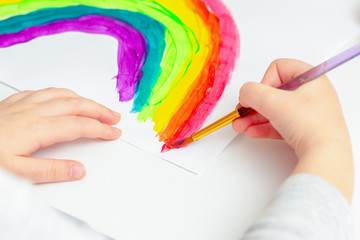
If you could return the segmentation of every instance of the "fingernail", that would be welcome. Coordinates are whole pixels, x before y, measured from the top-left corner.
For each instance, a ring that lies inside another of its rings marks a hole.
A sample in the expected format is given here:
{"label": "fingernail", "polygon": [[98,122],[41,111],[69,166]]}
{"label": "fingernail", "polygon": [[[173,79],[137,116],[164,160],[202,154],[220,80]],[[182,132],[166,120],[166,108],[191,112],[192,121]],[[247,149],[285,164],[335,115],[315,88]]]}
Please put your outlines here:
{"label": "fingernail", "polygon": [[242,126],[240,122],[240,119],[236,119],[238,120],[234,120],[232,123],[232,127],[235,132],[239,132],[239,133],[244,131],[242,128]]}
{"label": "fingernail", "polygon": [[112,111],[113,115],[117,118],[119,118],[120,117],[120,113],[118,113],[114,111]]}
{"label": "fingernail", "polygon": [[113,127],[113,131],[114,135],[118,137],[119,136],[123,133],[122,132],[120,129]]}
{"label": "fingernail", "polygon": [[83,166],[79,165],[73,165],[71,168],[71,178],[75,180],[81,179],[83,178],[85,174],[85,170]]}

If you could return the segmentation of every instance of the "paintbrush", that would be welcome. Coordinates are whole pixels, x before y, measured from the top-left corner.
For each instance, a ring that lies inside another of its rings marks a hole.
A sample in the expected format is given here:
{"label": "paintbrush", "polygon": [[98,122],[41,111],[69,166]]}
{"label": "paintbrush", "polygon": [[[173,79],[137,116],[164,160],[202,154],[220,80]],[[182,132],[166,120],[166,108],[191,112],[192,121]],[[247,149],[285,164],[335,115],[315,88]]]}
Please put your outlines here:
{"label": "paintbrush", "polygon": [[[347,50],[324,62],[317,66],[294,78],[279,86],[278,89],[281,89],[291,91],[296,89],[302,85],[316,79],[325,74],[331,70],[352,59],[360,54],[360,43]],[[202,138],[219,129],[239,118],[244,117],[253,111],[252,109],[248,108],[241,107],[222,118],[190,136],[184,139],[173,142],[167,143],[164,145],[163,150],[164,151],[183,147]]]}

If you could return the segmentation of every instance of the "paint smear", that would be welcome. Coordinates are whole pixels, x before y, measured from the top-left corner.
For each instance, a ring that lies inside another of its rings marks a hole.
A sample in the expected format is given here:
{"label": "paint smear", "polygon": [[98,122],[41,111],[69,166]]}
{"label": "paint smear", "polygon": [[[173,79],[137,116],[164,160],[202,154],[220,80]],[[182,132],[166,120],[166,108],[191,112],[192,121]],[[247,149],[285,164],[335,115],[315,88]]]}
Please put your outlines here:
{"label": "paint smear", "polygon": [[157,0],[152,1],[140,0],[44,0],[0,1],[0,47],[9,47],[15,44],[24,43],[38,37],[72,31],[76,31],[94,34],[103,34],[113,37],[119,42],[118,57],[117,89],[120,101],[128,101],[134,99],[132,113],[138,113],[138,121],[152,120],[155,124],[154,130],[165,144],[186,138],[199,130],[220,99],[229,80],[239,54],[240,44],[239,35],[234,21],[229,11],[220,0],[187,0],[179,1]]}

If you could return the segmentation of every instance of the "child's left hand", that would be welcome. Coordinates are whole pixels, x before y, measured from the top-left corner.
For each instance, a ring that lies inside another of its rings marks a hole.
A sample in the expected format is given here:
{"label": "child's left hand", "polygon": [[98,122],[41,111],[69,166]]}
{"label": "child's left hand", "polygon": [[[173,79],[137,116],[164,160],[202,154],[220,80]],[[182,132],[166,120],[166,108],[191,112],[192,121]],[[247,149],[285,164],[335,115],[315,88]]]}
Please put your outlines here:
{"label": "child's left hand", "polygon": [[0,102],[0,165],[9,170],[21,176],[29,178],[36,183],[78,180],[84,177],[86,173],[85,168],[80,162],[70,160],[40,159],[30,157],[30,155],[39,149],[61,142],[65,142],[74,140],[78,138],[100,138],[106,140],[114,140],[120,137],[122,131],[109,125],[117,124],[120,119],[120,115],[103,106],[88,99],[82,98],[70,90],[64,89],[49,88],[44,90],[36,91],[26,91],[11,96]]}

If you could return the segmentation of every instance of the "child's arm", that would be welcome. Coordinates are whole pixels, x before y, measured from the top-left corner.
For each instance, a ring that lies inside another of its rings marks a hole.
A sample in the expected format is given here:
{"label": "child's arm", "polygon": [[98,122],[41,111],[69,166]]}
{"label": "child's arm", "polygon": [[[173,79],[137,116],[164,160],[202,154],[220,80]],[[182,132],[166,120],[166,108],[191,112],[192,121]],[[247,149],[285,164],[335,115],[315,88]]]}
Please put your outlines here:
{"label": "child's arm", "polygon": [[111,126],[119,122],[120,115],[103,106],[88,99],[82,98],[70,90],[64,89],[49,88],[44,90],[36,91],[26,91],[11,96],[0,103],[0,165],[9,170],[21,176],[29,178],[36,183],[78,180],[84,177],[86,173],[83,165],[77,161],[49,159],[39,159],[30,157],[30,155],[37,150],[54,144],[60,142],[67,142],[81,137],[90,138],[100,138],[106,140],[113,140],[118,138],[121,134],[120,130]]}
{"label": "child's arm", "polygon": [[311,68],[308,64],[293,60],[281,59],[272,63],[266,73],[261,84],[253,83],[246,83],[240,91],[240,105],[254,109],[259,112],[233,122],[233,129],[239,132],[245,131],[247,136],[259,138],[282,138],[294,149],[299,161],[293,173],[307,173],[321,177],[336,187],[346,198],[350,202],[352,197],[353,187],[353,160],[350,140],[348,132],[337,95],[329,80],[324,76],[303,86],[292,92],[281,90],[274,88]]}

